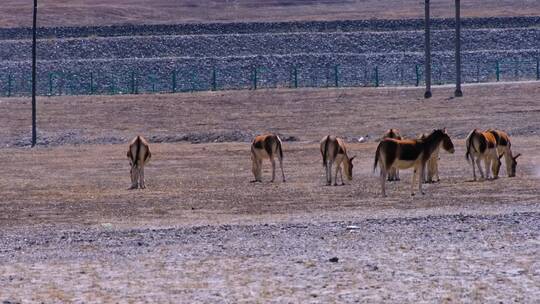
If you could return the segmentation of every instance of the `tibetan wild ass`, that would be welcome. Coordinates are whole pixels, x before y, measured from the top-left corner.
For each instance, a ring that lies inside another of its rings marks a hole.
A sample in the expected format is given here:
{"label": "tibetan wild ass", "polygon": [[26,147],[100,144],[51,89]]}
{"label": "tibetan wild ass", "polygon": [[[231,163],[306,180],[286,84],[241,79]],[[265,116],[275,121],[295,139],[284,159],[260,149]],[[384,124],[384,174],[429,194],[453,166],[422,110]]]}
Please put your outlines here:
{"label": "tibetan wild ass", "polygon": [[429,134],[423,139],[400,140],[387,138],[381,141],[378,146],[375,156],[374,167],[374,172],[379,164],[380,170],[380,179],[383,198],[386,197],[385,184],[387,175],[392,168],[406,169],[410,168],[414,168],[411,185],[411,195],[414,195],[414,187],[416,175],[418,174],[418,188],[420,193],[424,194],[422,187],[422,178],[425,167],[432,154],[442,142],[442,148],[450,153],[454,153],[454,146],[445,129],[438,129]]}
{"label": "tibetan wild ass", "polygon": [[[396,139],[400,140],[404,138],[400,135],[400,130],[391,128],[384,133],[381,140],[388,138]],[[399,169],[395,168],[392,168],[388,173],[388,181],[398,181],[400,180],[399,175]]]}
{"label": "tibetan wild ass", "polygon": [[353,166],[352,161],[356,156],[349,158],[347,154],[345,143],[342,139],[337,137],[328,135],[320,141],[320,149],[323,160],[323,167],[325,168],[327,185],[331,185],[332,181],[332,165],[335,165],[334,186],[337,186],[337,175],[339,171],[341,181],[341,185],[344,185],[341,166],[343,163],[343,170],[348,180],[352,180],[352,174]]}
{"label": "tibetan wild ass", "polygon": [[272,167],[272,178],[271,182],[274,182],[275,178],[275,162],[274,157],[277,156],[280,166],[282,174],[283,182],[285,182],[285,177],[283,169],[283,160],[282,141],[277,135],[273,134],[266,134],[264,135],[256,136],[253,141],[251,145],[251,149],[252,171],[256,179],[251,182],[262,182],[262,163],[263,159],[269,159],[271,163]]}
{"label": "tibetan wild ass", "polygon": [[141,136],[137,136],[129,143],[129,147],[127,152],[127,156],[130,162],[131,169],[130,170],[131,181],[131,185],[130,189],[136,189],[140,187],[142,189],[146,188],[144,178],[144,166],[150,161],[151,155],[148,142]]}
{"label": "tibetan wild ass", "polygon": [[[466,158],[468,162],[470,160],[473,170],[473,179],[476,180],[475,161],[481,176],[481,179],[489,179],[490,175],[489,171],[491,168],[492,178],[494,179],[498,178],[498,176],[501,164],[500,159],[502,155],[499,157],[497,153],[497,142],[495,137],[492,133],[487,131],[483,132],[473,129],[466,138]],[[484,161],[486,174],[485,176],[480,164],[483,159]]]}
{"label": "tibetan wild ass", "polygon": [[489,129],[487,132],[490,132],[495,138],[497,145],[497,151],[499,155],[504,155],[508,177],[515,177],[516,173],[517,162],[517,158],[521,156],[520,152],[514,157],[511,148],[511,143],[508,135],[506,132],[498,130]]}

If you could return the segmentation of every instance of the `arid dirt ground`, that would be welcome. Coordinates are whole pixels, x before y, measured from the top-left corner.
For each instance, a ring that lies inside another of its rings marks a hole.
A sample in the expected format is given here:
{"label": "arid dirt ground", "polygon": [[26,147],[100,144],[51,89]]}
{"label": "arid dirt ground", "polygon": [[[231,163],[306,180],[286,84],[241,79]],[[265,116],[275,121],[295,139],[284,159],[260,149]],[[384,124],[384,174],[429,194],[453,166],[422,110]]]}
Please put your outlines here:
{"label": "arid dirt ground", "polygon": [[[40,26],[70,26],[103,25],[133,23],[141,24],[218,22],[261,21],[320,20],[367,19],[383,19],[423,18],[423,1],[414,0],[280,0],[117,0],[112,2],[105,0],[39,0],[39,21]],[[540,8],[536,0],[462,0],[462,16],[467,17],[520,16],[536,16],[540,14]],[[14,0],[2,0],[0,11],[0,27],[12,27],[31,26],[32,18],[32,1]],[[454,17],[454,0],[431,0],[432,17]]]}
{"label": "arid dirt ground", "polygon": [[[464,86],[465,98],[451,98],[452,87],[435,87],[433,99],[423,100],[420,88],[362,88],[235,91],[155,95],[40,97],[38,111],[40,136],[50,143],[36,148],[20,147],[28,141],[30,126],[30,104],[27,98],[0,98],[0,194],[0,302],[105,302],[244,303],[443,302],[509,302],[534,303],[540,299],[540,97],[540,82]],[[409,137],[445,126],[456,144],[455,154],[441,153],[441,183],[425,186],[426,196],[409,196],[411,172],[402,172],[402,181],[388,185],[389,198],[381,198],[377,175],[372,172],[373,158],[379,134],[393,126]],[[465,160],[464,137],[472,128],[501,128],[511,133],[514,152],[523,154],[519,161],[517,178],[508,178],[503,167],[502,177],[494,181],[471,182],[471,169]],[[286,183],[270,183],[267,163],[262,184],[251,184],[249,142],[241,141],[193,144],[175,140],[174,134],[254,134],[269,130],[299,139],[284,143]],[[338,187],[324,186],[318,140],[329,133],[348,137],[350,154],[356,156],[353,181]],[[167,143],[152,144],[153,157],[146,170],[148,189],[130,191],[125,142],[137,133],[174,139]],[[368,139],[364,144],[356,140],[361,136]]]}

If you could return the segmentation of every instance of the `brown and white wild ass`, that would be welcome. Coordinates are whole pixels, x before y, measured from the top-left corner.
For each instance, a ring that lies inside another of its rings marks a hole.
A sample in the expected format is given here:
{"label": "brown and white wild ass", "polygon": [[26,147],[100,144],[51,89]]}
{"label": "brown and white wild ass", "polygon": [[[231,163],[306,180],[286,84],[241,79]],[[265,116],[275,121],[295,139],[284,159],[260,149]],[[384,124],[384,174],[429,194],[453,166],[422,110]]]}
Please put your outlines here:
{"label": "brown and white wild ass", "polygon": [[320,142],[320,149],[323,161],[323,166],[325,169],[327,186],[332,184],[332,166],[335,165],[334,186],[337,186],[337,175],[340,174],[341,181],[341,185],[345,184],[343,180],[342,169],[342,164],[347,179],[352,181],[352,174],[353,166],[352,162],[355,156],[349,158],[347,154],[347,149],[344,140],[338,137],[327,135]]}
{"label": "brown and white wild ass", "polygon": [[[400,133],[399,129],[396,129],[392,128],[388,130],[383,134],[382,139],[389,138],[396,139],[400,140],[403,139]],[[388,181],[398,181],[400,180],[399,175],[399,171],[397,168],[393,168],[389,171],[388,176]]]}
{"label": "brown and white wild ass", "polygon": [[127,156],[129,160],[131,168],[130,170],[131,182],[131,187],[128,189],[136,189],[140,187],[142,189],[146,188],[144,178],[144,166],[150,161],[151,155],[148,142],[141,136],[137,136],[129,143],[129,147],[127,152]]}
{"label": "brown and white wild ass", "polygon": [[424,194],[422,187],[422,177],[426,164],[437,147],[442,144],[443,149],[450,153],[454,153],[454,146],[445,129],[438,129],[426,136],[425,139],[419,139],[401,140],[388,138],[381,141],[378,146],[375,156],[374,167],[375,172],[378,163],[380,168],[380,178],[382,194],[385,198],[386,194],[385,185],[387,175],[392,168],[406,169],[410,168],[414,168],[411,185],[411,195],[414,195],[414,187],[416,175],[418,174],[418,188],[420,193]]}
{"label": "brown and white wild ass", "polygon": [[517,158],[521,156],[520,152],[514,157],[511,150],[511,144],[510,139],[507,133],[500,130],[489,129],[485,132],[490,132],[495,138],[497,145],[497,150],[499,157],[504,154],[505,160],[507,173],[508,177],[515,177],[516,173],[517,163]]}
{"label": "brown and white wild ass", "polygon": [[[473,179],[476,180],[475,163],[476,163],[482,179],[490,179],[490,168],[491,170],[493,180],[499,177],[498,176],[501,164],[500,159],[502,155],[499,157],[497,153],[497,141],[493,133],[486,131],[482,132],[475,129],[469,133],[466,139],[466,159],[471,162],[473,173]],[[484,160],[484,163],[486,172],[485,177],[481,165],[481,161]]]}
{"label": "brown and white wild ass", "polygon": [[251,182],[262,182],[262,163],[263,159],[269,159],[271,163],[272,167],[272,178],[271,182],[274,182],[275,178],[275,162],[274,157],[277,156],[280,166],[282,174],[283,182],[285,182],[285,177],[283,169],[283,160],[282,141],[277,135],[273,134],[266,134],[264,135],[260,135],[255,137],[251,145],[251,150],[252,170],[255,179]]}

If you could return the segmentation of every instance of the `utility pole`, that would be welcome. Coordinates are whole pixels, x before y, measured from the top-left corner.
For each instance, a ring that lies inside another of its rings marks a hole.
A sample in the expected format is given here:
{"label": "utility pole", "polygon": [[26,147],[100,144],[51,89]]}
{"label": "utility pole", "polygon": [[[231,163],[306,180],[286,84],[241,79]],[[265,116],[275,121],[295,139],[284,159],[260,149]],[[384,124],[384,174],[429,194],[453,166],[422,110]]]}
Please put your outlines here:
{"label": "utility pole", "polygon": [[456,84],[455,97],[462,97],[463,93],[461,89],[461,40],[460,42],[461,37],[461,33],[460,10],[460,0],[455,0],[455,21],[456,25],[455,40],[455,47],[456,47],[455,51],[456,73]]}
{"label": "utility pole", "polygon": [[424,74],[425,78],[426,90],[424,96],[426,99],[432,97],[431,88],[431,58],[430,35],[430,0],[425,0],[425,69]]}
{"label": "utility pole", "polygon": [[32,53],[32,142],[31,146],[34,147],[37,141],[36,120],[36,37],[37,13],[37,0],[34,0],[33,11],[33,30]]}

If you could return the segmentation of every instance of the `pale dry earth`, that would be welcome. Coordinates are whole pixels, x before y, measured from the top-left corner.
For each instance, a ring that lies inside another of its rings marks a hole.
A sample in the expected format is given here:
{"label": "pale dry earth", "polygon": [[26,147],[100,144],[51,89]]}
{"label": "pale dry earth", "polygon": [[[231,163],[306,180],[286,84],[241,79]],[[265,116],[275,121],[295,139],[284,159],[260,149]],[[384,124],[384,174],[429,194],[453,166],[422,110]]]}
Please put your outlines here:
{"label": "pale dry earth", "polygon": [[[34,149],[19,146],[29,138],[29,99],[0,98],[0,136],[2,140],[0,194],[0,300],[14,302],[93,302],[285,303],[404,302],[535,303],[540,299],[539,237],[540,191],[540,137],[540,82],[464,86],[465,98],[451,98],[452,87],[434,88],[434,98],[425,101],[419,88],[376,88],[237,91],[166,95],[57,97],[39,99],[39,128],[49,142]],[[411,172],[402,172],[402,182],[389,184],[389,197],[382,200],[376,174],[371,171],[378,136],[389,127],[399,127],[409,138],[438,127],[447,127],[456,147],[455,154],[441,153],[441,183],[426,186],[426,196],[409,196]],[[507,178],[504,169],[499,180],[471,182],[471,170],[465,159],[464,136],[474,127],[506,129],[512,136],[514,151],[522,153],[516,178]],[[269,129],[299,140],[284,143],[286,183],[270,183],[268,166],[262,184],[251,184],[248,141],[192,144],[175,140],[174,134],[228,133],[255,134]],[[350,139],[349,150],[357,156],[353,180],[340,187],[325,187],[317,140],[328,134],[343,135]],[[152,144],[153,158],[146,170],[148,189],[130,192],[125,142],[136,133],[173,138],[169,143]],[[367,143],[358,143],[357,138],[367,136]]]}
{"label": "pale dry earth", "polygon": [[[98,0],[94,1],[84,0],[40,0],[38,25],[46,27],[58,26],[110,25],[115,24],[154,24],[261,21],[286,21],[297,20],[301,21],[322,20],[423,18],[423,1],[413,0],[350,0],[346,1],[330,0],[204,0],[200,1],[192,0],[120,0],[114,1]],[[540,16],[540,7],[537,0],[471,0],[462,2],[462,16],[467,17],[525,16]],[[0,9],[0,27],[29,27],[32,23],[32,1],[14,0],[3,0]],[[432,16],[452,18],[454,14],[454,1],[444,0],[431,1]]]}

